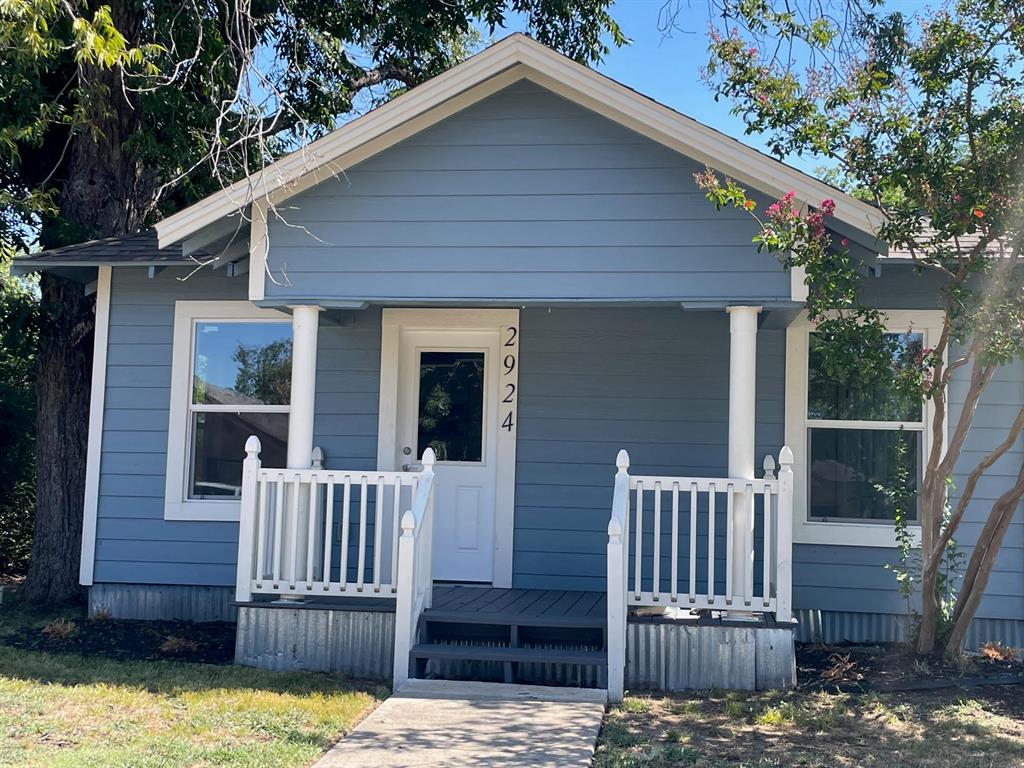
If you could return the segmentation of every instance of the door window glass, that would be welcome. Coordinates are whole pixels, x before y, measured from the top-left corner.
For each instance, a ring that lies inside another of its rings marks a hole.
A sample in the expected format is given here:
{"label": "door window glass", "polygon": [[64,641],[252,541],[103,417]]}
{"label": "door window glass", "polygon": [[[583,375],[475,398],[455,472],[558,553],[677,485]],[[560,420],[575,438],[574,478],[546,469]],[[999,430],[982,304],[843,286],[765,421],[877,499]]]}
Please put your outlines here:
{"label": "door window glass", "polygon": [[438,461],[465,462],[478,462],[482,461],[485,353],[481,352],[433,351],[420,353],[417,457],[428,447],[433,449]]}

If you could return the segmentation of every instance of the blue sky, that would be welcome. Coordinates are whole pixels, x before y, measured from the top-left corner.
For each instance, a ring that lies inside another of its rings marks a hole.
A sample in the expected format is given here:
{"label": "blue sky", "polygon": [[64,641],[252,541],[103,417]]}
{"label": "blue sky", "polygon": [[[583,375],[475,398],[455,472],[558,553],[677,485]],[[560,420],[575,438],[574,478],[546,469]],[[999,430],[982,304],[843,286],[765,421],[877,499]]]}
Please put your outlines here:
{"label": "blue sky", "polygon": [[[743,120],[730,114],[730,104],[726,101],[715,102],[711,90],[700,78],[701,69],[707,62],[708,30],[708,8],[706,0],[681,0],[685,10],[677,20],[678,29],[674,29],[668,38],[659,31],[659,16],[665,4],[664,0],[617,0],[611,12],[633,44],[613,50],[596,69],[638,91],[756,148],[764,150],[764,143],[755,135],[746,135]],[[884,11],[900,11],[908,15],[934,4],[923,0],[887,0]],[[822,161],[812,158],[789,157],[788,163],[812,174]]]}

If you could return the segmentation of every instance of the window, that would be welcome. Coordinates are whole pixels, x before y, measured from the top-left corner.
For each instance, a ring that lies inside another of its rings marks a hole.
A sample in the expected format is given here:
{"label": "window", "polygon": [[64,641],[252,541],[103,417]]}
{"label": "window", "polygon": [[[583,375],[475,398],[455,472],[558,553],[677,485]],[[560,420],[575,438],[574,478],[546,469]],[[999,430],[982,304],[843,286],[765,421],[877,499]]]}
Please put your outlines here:
{"label": "window", "polygon": [[[830,376],[824,367],[817,338],[813,332],[809,335],[807,424],[808,463],[808,520],[893,521],[896,512],[886,491],[903,482],[916,489],[919,474],[920,444],[924,428],[922,403],[901,397],[889,381],[863,383],[857,376],[843,382]],[[912,359],[924,349],[923,336],[919,331],[887,334],[894,347],[894,366],[899,366],[902,359]]]}
{"label": "window", "polygon": [[420,367],[417,456],[421,456],[427,447],[434,449],[438,461],[469,462],[481,462],[483,453],[483,426],[485,353],[478,352],[432,351],[420,353]]}
{"label": "window", "polygon": [[177,302],[176,307],[166,485],[165,516],[170,519],[237,520],[245,439],[252,434],[261,438],[261,459],[266,465],[285,467],[289,411],[292,343],[292,328],[288,317],[278,312],[256,308],[247,302]]}
{"label": "window", "polygon": [[[805,316],[800,318],[787,330],[786,440],[796,455],[794,499],[794,540],[798,542],[880,546],[894,546],[894,509],[889,492],[903,483],[913,492],[919,486],[929,442],[931,405],[901,395],[890,381],[865,382],[854,376],[842,381],[825,370],[820,347]],[[895,367],[921,353],[939,333],[942,313],[931,311],[919,312],[889,311],[887,315]]]}

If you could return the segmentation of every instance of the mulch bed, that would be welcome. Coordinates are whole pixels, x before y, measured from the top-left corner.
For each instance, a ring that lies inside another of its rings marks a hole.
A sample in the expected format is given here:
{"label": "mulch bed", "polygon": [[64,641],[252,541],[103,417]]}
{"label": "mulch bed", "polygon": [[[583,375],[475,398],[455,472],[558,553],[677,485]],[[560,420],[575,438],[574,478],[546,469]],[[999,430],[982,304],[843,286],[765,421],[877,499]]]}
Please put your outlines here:
{"label": "mulch bed", "polygon": [[798,644],[796,653],[798,680],[800,689],[849,692],[934,690],[955,687],[968,688],[985,685],[1005,685],[1024,684],[1024,664],[1019,660],[1005,660],[973,655],[966,657],[962,663],[940,659],[920,660],[907,645],[895,643],[863,644],[844,643],[831,645],[815,644]]}
{"label": "mulch bed", "polygon": [[229,665],[234,660],[235,624],[226,622],[197,623],[184,621],[140,621],[109,619],[87,620],[82,619],[62,625],[33,626],[22,628],[2,639],[6,644],[17,648],[52,653],[65,653],[100,656],[118,660],[167,660]]}

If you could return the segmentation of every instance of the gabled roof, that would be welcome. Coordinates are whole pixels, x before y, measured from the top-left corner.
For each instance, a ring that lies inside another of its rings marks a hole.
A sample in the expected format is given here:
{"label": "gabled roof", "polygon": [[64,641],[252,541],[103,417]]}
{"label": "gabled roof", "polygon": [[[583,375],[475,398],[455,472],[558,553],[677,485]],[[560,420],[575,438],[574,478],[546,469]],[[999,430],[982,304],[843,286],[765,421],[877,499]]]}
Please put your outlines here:
{"label": "gabled roof", "polygon": [[546,47],[517,32],[453,68],[228,187],[156,224],[160,248],[177,243],[219,220],[253,204],[279,203],[518,81],[526,78],[576,103],[766,193],[779,196],[792,189],[799,201],[815,205],[827,197],[836,200],[835,218],[870,236],[882,221],[882,214],[874,207],[657,102]]}

